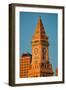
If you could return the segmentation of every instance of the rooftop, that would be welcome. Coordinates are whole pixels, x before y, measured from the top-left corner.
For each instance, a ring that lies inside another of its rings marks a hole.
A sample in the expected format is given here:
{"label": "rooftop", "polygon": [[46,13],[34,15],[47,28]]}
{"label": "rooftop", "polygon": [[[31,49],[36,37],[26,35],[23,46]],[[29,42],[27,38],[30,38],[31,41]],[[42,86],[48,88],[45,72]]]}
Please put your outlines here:
{"label": "rooftop", "polygon": [[22,57],[27,56],[33,56],[29,53],[24,53],[23,52]]}

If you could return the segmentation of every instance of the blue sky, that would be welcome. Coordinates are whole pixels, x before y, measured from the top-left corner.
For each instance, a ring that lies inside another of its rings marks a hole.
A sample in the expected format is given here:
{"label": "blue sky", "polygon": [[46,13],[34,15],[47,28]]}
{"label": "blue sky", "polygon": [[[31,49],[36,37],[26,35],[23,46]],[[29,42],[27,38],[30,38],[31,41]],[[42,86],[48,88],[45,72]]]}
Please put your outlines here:
{"label": "blue sky", "polygon": [[52,64],[54,71],[55,71],[58,64],[58,15],[57,14],[49,13],[39,13],[25,12],[20,12],[20,55],[21,57],[22,53],[26,53],[27,52],[32,53],[32,44],[31,46],[32,37],[35,31],[38,20],[38,17],[41,16],[41,18],[43,25],[45,29],[45,31],[49,39],[49,59]]}

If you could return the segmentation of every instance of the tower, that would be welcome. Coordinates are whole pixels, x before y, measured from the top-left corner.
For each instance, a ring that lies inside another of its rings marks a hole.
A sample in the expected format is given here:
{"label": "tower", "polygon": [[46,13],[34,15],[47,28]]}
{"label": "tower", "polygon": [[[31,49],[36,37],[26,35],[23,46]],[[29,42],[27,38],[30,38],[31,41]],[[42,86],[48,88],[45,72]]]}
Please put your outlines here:
{"label": "tower", "polygon": [[32,38],[32,60],[31,67],[32,65],[31,69],[31,73],[33,74],[30,74],[34,77],[45,76],[52,76],[53,74],[52,66],[49,61],[48,49],[49,45],[48,38],[46,34],[45,29],[42,23],[41,17],[39,17],[35,32]]}

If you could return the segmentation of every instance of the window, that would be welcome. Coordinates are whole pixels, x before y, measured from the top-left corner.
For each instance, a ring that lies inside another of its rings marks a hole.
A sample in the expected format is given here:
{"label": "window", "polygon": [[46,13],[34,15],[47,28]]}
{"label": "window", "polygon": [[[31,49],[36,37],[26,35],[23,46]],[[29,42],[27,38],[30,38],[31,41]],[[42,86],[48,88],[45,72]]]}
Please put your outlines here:
{"label": "window", "polygon": [[43,47],[42,52],[43,61],[45,61],[46,57],[46,49],[44,48]]}

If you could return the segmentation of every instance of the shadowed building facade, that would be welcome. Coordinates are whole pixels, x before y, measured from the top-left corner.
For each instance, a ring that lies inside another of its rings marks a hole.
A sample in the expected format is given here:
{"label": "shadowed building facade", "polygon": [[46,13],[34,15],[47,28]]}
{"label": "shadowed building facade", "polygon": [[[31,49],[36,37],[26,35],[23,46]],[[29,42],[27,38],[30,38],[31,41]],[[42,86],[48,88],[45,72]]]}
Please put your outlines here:
{"label": "shadowed building facade", "polygon": [[58,76],[58,68],[56,68],[56,76]]}
{"label": "shadowed building facade", "polygon": [[[33,77],[48,76],[53,76],[53,74],[52,63],[51,65],[49,59],[49,55],[48,51],[49,53],[48,49],[49,45],[48,38],[46,34],[44,26],[43,26],[41,18],[39,16],[38,21],[35,32],[32,38],[32,58],[30,55],[31,59],[29,60],[30,62],[28,67],[30,68],[26,71],[29,72],[25,74],[28,74],[25,76],[29,77]],[[22,74],[22,70],[21,67],[24,68],[22,67],[23,63],[21,64],[20,65],[20,76]],[[21,58],[24,58],[24,62],[25,60],[25,58],[23,57]]]}

